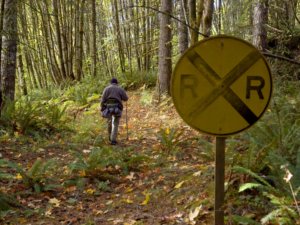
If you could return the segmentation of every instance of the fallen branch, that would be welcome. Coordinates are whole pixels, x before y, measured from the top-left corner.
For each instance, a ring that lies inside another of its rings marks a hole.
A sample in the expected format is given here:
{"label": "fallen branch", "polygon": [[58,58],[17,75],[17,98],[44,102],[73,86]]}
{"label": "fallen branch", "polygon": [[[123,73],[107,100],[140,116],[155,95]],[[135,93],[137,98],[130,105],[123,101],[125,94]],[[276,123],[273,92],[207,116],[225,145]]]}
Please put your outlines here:
{"label": "fallen branch", "polygon": [[262,53],[264,56],[278,59],[283,60],[289,62],[293,64],[300,65],[300,62],[286,57],[282,56],[269,53],[265,52],[262,52]]}

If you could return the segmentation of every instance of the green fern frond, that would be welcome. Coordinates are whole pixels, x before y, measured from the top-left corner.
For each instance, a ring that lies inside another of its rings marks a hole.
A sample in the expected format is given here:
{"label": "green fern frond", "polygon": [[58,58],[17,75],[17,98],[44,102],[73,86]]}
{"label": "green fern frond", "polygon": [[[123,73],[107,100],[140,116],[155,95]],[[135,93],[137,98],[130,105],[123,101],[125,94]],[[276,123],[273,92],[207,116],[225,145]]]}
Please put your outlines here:
{"label": "green fern frond", "polygon": [[236,167],[233,167],[233,171],[245,174],[247,174],[254,178],[258,181],[260,182],[267,188],[271,191],[275,193],[276,193],[280,192],[273,187],[263,178],[249,169],[242,167],[238,166],[234,166]]}
{"label": "green fern frond", "polygon": [[255,188],[259,189],[263,189],[265,187],[261,184],[255,183],[244,183],[246,184],[242,184],[239,189],[239,192],[241,192],[251,189],[255,189]]}
{"label": "green fern frond", "polygon": [[236,222],[241,225],[259,225],[261,224],[247,217],[243,216],[234,215],[232,216],[234,221],[235,222]]}

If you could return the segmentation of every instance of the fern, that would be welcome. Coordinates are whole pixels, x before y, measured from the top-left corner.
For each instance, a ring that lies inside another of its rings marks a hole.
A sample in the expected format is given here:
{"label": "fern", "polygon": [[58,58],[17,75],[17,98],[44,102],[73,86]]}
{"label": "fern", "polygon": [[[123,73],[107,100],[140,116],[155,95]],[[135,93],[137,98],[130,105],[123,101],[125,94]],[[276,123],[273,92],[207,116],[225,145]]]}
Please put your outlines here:
{"label": "fern", "polygon": [[[234,166],[236,167],[233,167],[233,171],[249,175],[254,178],[262,184],[263,184],[265,188],[272,192],[277,193],[281,193],[278,190],[273,187],[263,178],[249,169],[238,166]],[[262,186],[257,186],[260,187]]]}
{"label": "fern", "polygon": [[255,188],[259,189],[263,189],[265,187],[261,184],[255,183],[244,183],[246,184],[242,184],[239,189],[239,192],[242,192],[249,189],[255,189]]}
{"label": "fern", "polygon": [[[6,179],[8,180],[13,179],[13,175],[4,171],[0,171],[0,179]],[[5,168],[9,167],[10,163],[9,161],[4,159],[0,159],[0,168]]]}
{"label": "fern", "polygon": [[28,170],[23,169],[23,167],[17,164],[11,163],[11,167],[15,168],[18,173],[22,176],[22,180],[25,186],[29,188],[30,188],[36,192],[40,192],[49,190],[53,190],[61,186],[57,184],[55,177],[51,175],[52,170],[55,170],[56,166],[54,159],[46,161],[40,160],[42,159],[37,159],[33,164]]}
{"label": "fern", "polygon": [[283,206],[279,208],[272,211],[261,219],[261,223],[264,225],[265,224],[274,223],[282,225],[294,225],[298,217],[297,218],[297,213],[292,208],[285,206]]}
{"label": "fern", "polygon": [[181,130],[173,128],[165,128],[160,130],[158,134],[158,138],[160,141],[163,147],[166,151],[166,153],[167,155],[171,153],[171,151],[175,150],[176,148],[182,140],[181,138],[183,133],[183,130]]}
{"label": "fern", "polygon": [[261,224],[247,217],[243,216],[234,215],[232,216],[235,223],[236,221],[238,224],[245,225],[259,225]]}

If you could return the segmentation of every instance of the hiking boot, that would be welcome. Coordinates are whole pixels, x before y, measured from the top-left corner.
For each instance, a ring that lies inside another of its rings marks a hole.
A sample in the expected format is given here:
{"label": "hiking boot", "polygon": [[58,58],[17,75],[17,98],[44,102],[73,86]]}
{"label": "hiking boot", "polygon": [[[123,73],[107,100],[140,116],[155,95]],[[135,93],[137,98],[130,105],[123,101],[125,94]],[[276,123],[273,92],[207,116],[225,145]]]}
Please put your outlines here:
{"label": "hiking boot", "polygon": [[111,145],[116,145],[117,143],[117,141],[111,141]]}

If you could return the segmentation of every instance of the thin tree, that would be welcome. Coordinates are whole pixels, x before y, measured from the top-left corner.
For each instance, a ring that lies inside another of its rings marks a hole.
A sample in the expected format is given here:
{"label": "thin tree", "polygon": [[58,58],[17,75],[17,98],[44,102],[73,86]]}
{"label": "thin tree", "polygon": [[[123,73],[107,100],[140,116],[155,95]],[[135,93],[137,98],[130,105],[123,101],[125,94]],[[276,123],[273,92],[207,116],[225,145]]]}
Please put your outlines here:
{"label": "thin tree", "polygon": [[[1,63],[2,59],[1,61],[2,44],[2,38],[0,38],[0,116],[1,114],[2,97],[2,84],[1,79],[2,81],[1,70]],[[3,31],[3,23],[4,9],[5,1],[3,0],[1,0],[1,6],[0,13],[1,11],[0,18],[0,32],[2,35]]]}
{"label": "thin tree", "polygon": [[97,62],[97,40],[96,23],[97,20],[96,15],[97,15],[96,10],[96,0],[90,0],[90,2],[92,11],[91,28],[92,26],[91,42],[92,48],[91,52],[92,52],[91,56],[92,60],[92,72],[91,70],[92,76],[94,76],[95,77],[97,73],[97,66],[96,68]]}
{"label": "thin tree", "polygon": [[160,14],[160,29],[159,48],[159,52],[158,75],[158,86],[159,94],[164,93],[169,93],[170,89],[170,81],[172,70],[172,49],[171,20],[170,16],[172,13],[172,1],[168,0],[161,0],[161,11],[164,12]]}
{"label": "thin tree", "polygon": [[2,52],[1,61],[2,59],[1,66],[1,77],[3,81],[2,88],[3,88],[2,93],[4,101],[7,100],[13,101],[15,96],[15,88],[16,66],[17,40],[17,1],[18,0],[5,0],[4,10],[3,25],[3,31],[6,31],[2,35]]}
{"label": "thin tree", "polygon": [[260,0],[254,5],[253,20],[253,45],[257,47],[257,48],[261,50],[265,50],[267,45],[267,32],[266,27],[268,15],[268,0]]}
{"label": "thin tree", "polygon": [[[187,49],[189,44],[188,33],[188,28],[184,23],[180,22],[178,22],[178,30],[179,46],[179,50],[180,54],[184,54],[182,53]],[[187,0],[180,0],[179,3],[179,15],[180,21],[187,21]]]}
{"label": "thin tree", "polygon": [[210,36],[211,34],[212,24],[214,8],[214,0],[206,0],[205,5],[205,13],[203,19],[203,32],[206,36]]}

